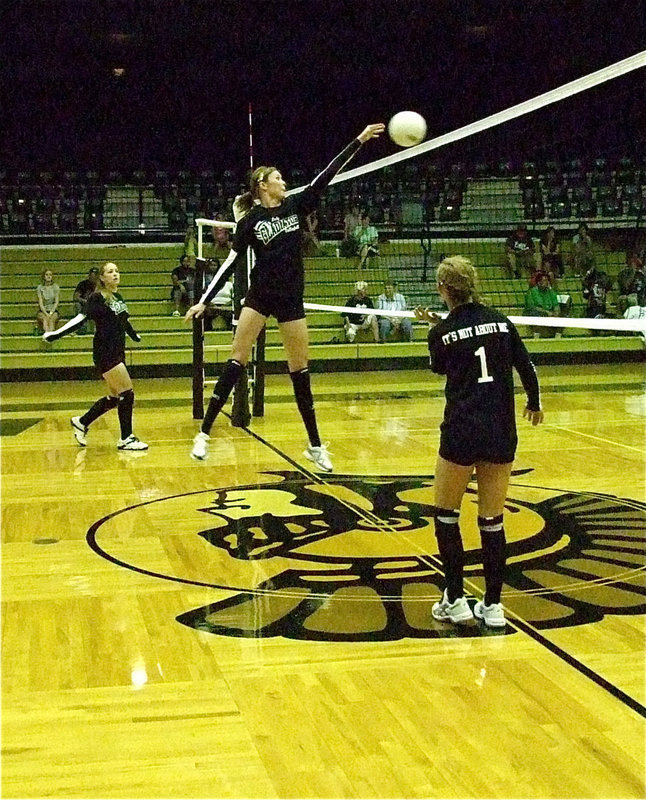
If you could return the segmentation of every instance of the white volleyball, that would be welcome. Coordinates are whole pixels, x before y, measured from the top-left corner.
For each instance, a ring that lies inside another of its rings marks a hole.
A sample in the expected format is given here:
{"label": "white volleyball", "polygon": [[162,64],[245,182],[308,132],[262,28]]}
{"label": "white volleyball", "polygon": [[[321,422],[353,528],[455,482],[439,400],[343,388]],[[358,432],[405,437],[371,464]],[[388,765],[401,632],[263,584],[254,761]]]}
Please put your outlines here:
{"label": "white volleyball", "polygon": [[388,132],[391,139],[397,144],[403,147],[409,147],[420,143],[425,137],[427,128],[425,119],[419,113],[412,111],[401,111],[394,115],[391,119],[388,125]]}

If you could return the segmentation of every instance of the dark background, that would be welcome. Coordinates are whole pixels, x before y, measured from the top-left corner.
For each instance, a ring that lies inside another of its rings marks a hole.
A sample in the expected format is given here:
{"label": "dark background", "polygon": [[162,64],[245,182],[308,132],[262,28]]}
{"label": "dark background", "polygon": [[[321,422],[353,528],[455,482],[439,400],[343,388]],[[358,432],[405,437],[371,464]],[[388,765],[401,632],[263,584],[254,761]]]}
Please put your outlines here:
{"label": "dark background", "polygon": [[[249,160],[247,106],[253,104],[255,161],[312,170],[320,167],[369,121],[385,121],[397,111],[408,107],[425,115],[432,138],[646,49],[644,3],[637,0],[544,3],[461,0],[218,0],[212,2],[85,0],[63,1],[5,0],[0,13],[1,86],[0,168],[23,169],[246,168]],[[547,155],[559,147],[564,154],[644,152],[644,68],[607,85],[447,150],[448,157],[521,157],[537,150]],[[370,160],[397,150],[385,137],[371,146]],[[122,77],[114,76],[114,68],[124,68]]]}

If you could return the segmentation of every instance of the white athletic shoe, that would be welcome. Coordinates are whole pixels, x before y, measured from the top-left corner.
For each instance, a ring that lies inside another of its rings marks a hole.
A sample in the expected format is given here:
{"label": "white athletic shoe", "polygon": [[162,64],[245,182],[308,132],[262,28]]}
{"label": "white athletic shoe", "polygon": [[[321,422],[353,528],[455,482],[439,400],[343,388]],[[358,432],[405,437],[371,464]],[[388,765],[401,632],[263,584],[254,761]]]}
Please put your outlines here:
{"label": "white athletic shoe", "polygon": [[432,610],[432,616],[439,621],[449,621],[453,623],[459,623],[466,622],[473,619],[473,614],[464,596],[457,598],[453,603],[449,603],[446,589],[441,600],[433,605]]}
{"label": "white athletic shoe", "polygon": [[501,603],[494,603],[488,606],[482,601],[478,601],[474,607],[474,613],[475,617],[483,621],[488,627],[501,628],[506,626],[506,620],[503,607]]}
{"label": "white athletic shoe", "polygon": [[305,457],[316,464],[322,471],[329,472],[333,472],[333,467],[327,445],[321,445],[317,447],[309,445],[304,452]]}
{"label": "white athletic shoe", "polygon": [[201,431],[195,435],[193,442],[193,447],[190,454],[192,458],[199,460],[204,460],[208,454],[208,443],[210,440],[210,436]]}
{"label": "white athletic shoe", "polygon": [[135,451],[148,450],[148,444],[141,441],[133,434],[131,434],[125,439],[119,439],[117,443],[117,448],[120,450]]}
{"label": "white athletic shoe", "polygon": [[88,428],[83,425],[80,420],[80,417],[76,416],[71,418],[70,421],[72,427],[74,436],[79,446],[84,447],[87,445],[86,438],[88,432]]}

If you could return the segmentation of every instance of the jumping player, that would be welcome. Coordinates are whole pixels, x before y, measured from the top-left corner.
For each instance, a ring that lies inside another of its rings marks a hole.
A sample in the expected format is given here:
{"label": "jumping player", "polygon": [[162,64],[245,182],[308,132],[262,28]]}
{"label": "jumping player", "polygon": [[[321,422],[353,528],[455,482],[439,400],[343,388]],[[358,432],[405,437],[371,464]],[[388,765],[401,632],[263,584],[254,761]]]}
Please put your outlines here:
{"label": "jumping player", "polygon": [[118,291],[120,280],[119,270],[116,264],[109,262],[100,267],[98,283],[95,292],[89,296],[85,313],[80,313],[59,329],[42,335],[45,340],[51,342],[82,327],[88,317],[96,323],[93,344],[93,359],[108,388],[108,394],[97,401],[84,415],[71,418],[73,433],[78,444],[85,448],[88,429],[91,424],[110,409],[117,408],[121,434],[117,444],[118,450],[139,451],[148,449],[148,445],[137,438],[132,431],[132,420],[134,401],[133,385],[125,364],[125,333],[134,341],[139,342],[141,338],[130,322],[126,304]]}
{"label": "jumping player", "polygon": [[382,123],[368,125],[304,190],[287,196],[285,182],[277,168],[261,166],[252,173],[249,192],[236,199],[237,210],[244,214],[237,226],[232,249],[198,302],[187,311],[185,320],[201,316],[209,302],[221,288],[232,269],[236,256],[251,247],[256,259],[234,339],[231,356],[215,386],[199,433],[195,436],[191,456],[200,460],[206,458],[211,428],[250,356],[253,345],[270,315],[274,315],[279,325],[298,408],[308,435],[309,443],[304,455],[323,471],[330,472],[333,468],[326,445],[321,443],[317,425],[308,369],[308,333],[303,304],[304,286],[304,265],[302,253],[302,232],[307,229],[306,217],[314,210],[323,191],[334,177],[367,140],[380,136],[385,127]]}
{"label": "jumping player", "polygon": [[442,260],[437,272],[438,291],[450,311],[444,321],[427,309],[416,308],[416,317],[431,324],[428,336],[431,370],[446,375],[446,402],[435,476],[435,530],[446,581],[442,599],[432,607],[434,619],[458,623],[473,619],[473,614],[463,594],[464,550],[459,528],[459,510],[467,486],[475,467],[478,489],[478,516],[486,591],[484,600],[476,602],[473,613],[488,626],[502,629],[506,622],[500,599],[505,565],[505,534],[503,524],[503,510],[517,444],[514,398],[513,367],[517,370],[528,397],[523,416],[535,426],[543,421],[537,376],[529,355],[515,327],[504,315],[479,303],[477,297],[475,268],[469,260],[459,255]]}

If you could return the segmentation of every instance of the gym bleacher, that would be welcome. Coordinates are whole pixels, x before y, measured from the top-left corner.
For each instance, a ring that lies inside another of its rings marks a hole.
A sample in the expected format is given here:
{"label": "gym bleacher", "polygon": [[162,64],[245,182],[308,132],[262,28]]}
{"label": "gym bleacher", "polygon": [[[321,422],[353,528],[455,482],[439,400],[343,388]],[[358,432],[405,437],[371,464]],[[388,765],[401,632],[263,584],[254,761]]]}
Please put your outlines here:
{"label": "gym bleacher", "polygon": [[[640,228],[646,168],[625,157],[613,163],[598,158],[586,170],[578,160],[561,165],[525,162],[515,171],[504,161],[494,167],[453,165],[442,172],[432,165],[387,170],[386,174],[368,175],[351,196],[341,185],[329,188],[319,210],[320,247],[316,256],[306,258],[306,301],[343,306],[359,277],[369,282],[369,293],[376,301],[386,279],[394,279],[411,306],[437,304],[432,269],[442,255],[459,252],[472,258],[478,268],[482,299],[509,315],[522,314],[528,279],[510,277],[505,268],[504,240],[520,220],[528,225],[536,243],[546,225],[554,225],[561,235],[564,261],[569,264],[568,245],[581,219],[594,228],[597,264],[614,280],[625,263],[628,240]],[[90,268],[109,260],[118,263],[122,274],[122,292],[143,342],[128,348],[128,365],[136,375],[190,375],[192,355],[191,328],[171,313],[169,274],[182,252],[184,231],[195,217],[224,218],[233,196],[242,189],[242,179],[231,172],[170,173],[139,171],[130,175],[86,173],[13,173],[0,170],[0,323],[2,380],[33,380],[94,377],[91,361],[91,334],[65,337],[54,344],[43,343],[36,324],[36,290],[43,268],[52,269],[61,288],[61,322],[75,315],[71,296]],[[425,326],[415,325],[413,341],[376,344],[360,337],[353,344],[345,343],[340,316],[335,313],[309,312],[312,370],[409,368],[426,362]],[[533,339],[529,330],[520,329],[536,359],[554,362],[643,359],[643,340],[636,334],[620,335],[565,328],[562,337]],[[357,257],[336,257],[345,211],[358,202],[369,209],[380,234],[380,254],[359,274]],[[217,329],[205,334],[206,360],[214,369],[229,356],[231,332]],[[572,316],[585,316],[580,277],[567,268],[557,288],[573,298]],[[268,326],[266,357],[269,371],[282,369],[283,352],[274,320]],[[290,182],[300,184],[308,178],[295,170]],[[607,308],[614,313],[612,295]]]}

